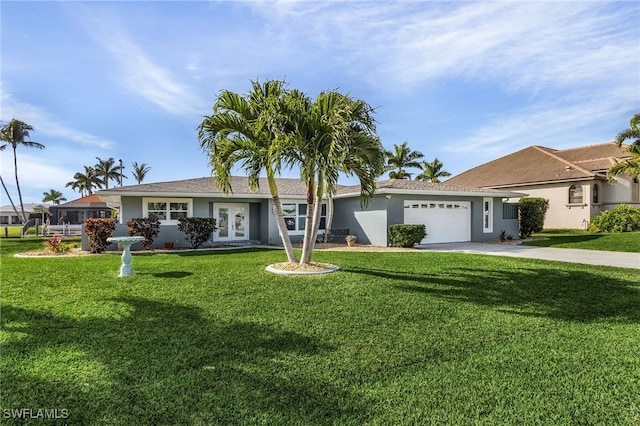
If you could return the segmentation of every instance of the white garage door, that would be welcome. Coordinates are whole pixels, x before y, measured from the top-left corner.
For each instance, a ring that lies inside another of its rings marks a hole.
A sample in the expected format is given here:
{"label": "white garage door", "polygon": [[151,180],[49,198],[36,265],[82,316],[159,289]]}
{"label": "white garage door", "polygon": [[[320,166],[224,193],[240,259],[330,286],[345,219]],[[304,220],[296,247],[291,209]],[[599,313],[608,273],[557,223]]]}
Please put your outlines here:
{"label": "white garage door", "polygon": [[471,203],[467,201],[416,201],[406,200],[404,203],[404,224],[424,224],[426,227],[427,237],[420,242],[423,244],[453,242],[465,242],[471,240]]}

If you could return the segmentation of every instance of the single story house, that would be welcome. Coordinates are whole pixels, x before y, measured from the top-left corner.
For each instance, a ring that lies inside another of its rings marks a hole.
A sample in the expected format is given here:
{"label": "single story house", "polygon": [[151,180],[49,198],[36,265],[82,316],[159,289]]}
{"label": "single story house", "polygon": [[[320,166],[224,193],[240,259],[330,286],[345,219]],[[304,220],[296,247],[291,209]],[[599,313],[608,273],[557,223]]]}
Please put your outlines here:
{"label": "single story house", "polygon": [[93,194],[62,204],[49,206],[50,220],[50,225],[82,225],[87,218],[110,218],[113,210],[95,194]]}
{"label": "single story house", "polygon": [[[387,229],[391,224],[425,224],[428,234],[423,243],[431,243],[496,240],[502,230],[514,236],[518,234],[517,207],[504,201],[526,195],[510,191],[401,180],[378,181],[376,194],[366,206],[360,206],[360,186],[339,186],[334,200],[332,229],[349,229],[349,233],[358,236],[358,243],[385,246],[389,244]],[[274,213],[273,204],[266,179],[260,179],[258,191],[251,191],[246,177],[235,176],[230,180],[234,192],[226,195],[218,189],[213,177],[126,186],[98,191],[97,195],[111,207],[120,209],[119,224],[113,236],[127,235],[126,221],[131,218],[156,217],[161,221],[161,230],[154,243],[156,247],[162,247],[165,242],[177,242],[179,246],[187,246],[183,233],[176,229],[179,217],[207,217],[216,219],[218,228],[213,235],[212,243],[245,241],[273,245],[281,245]],[[306,189],[300,180],[279,178],[277,184],[291,240],[298,243],[303,237],[306,209]],[[323,216],[321,231],[325,228],[327,210],[326,206],[322,208]]]}
{"label": "single story house", "polygon": [[606,172],[613,164],[631,157],[625,146],[619,147],[612,142],[576,148],[560,150],[539,146],[532,146],[478,166],[448,179],[446,183],[454,185],[468,185],[488,189],[522,192],[531,197],[539,197],[549,200],[549,206],[544,225],[545,229],[586,229],[592,217],[621,204],[625,204],[640,207],[640,185],[637,178],[623,176],[617,177],[615,182],[607,182]]}
{"label": "single story house", "polygon": [[[19,216],[16,216],[13,206],[10,203],[9,205],[4,205],[0,207],[0,225],[22,225]],[[28,218],[31,213],[38,212],[44,212],[45,222],[48,215],[48,209],[52,206],[49,204],[44,204],[26,203],[22,206],[24,206],[25,213]],[[19,214],[21,209],[21,208],[19,203],[16,207]]]}

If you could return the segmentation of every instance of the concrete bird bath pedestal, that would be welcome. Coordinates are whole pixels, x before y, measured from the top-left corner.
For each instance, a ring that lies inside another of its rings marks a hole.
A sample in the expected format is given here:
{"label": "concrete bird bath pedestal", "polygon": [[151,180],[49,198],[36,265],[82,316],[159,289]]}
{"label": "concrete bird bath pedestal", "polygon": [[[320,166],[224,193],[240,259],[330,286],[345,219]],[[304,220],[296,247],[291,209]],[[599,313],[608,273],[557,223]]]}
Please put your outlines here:
{"label": "concrete bird bath pedestal", "polygon": [[144,241],[145,238],[141,236],[126,236],[122,237],[112,237],[107,239],[108,242],[113,243],[119,244],[123,246],[123,252],[121,257],[122,261],[119,277],[129,276],[133,275],[133,269],[131,264],[132,256],[130,250],[131,245],[135,243]]}

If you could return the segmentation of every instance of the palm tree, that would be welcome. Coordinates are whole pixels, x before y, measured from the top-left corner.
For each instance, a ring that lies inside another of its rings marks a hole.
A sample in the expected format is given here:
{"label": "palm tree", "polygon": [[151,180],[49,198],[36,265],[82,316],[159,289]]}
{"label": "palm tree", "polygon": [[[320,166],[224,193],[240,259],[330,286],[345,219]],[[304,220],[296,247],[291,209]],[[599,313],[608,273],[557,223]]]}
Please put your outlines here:
{"label": "palm tree", "polygon": [[385,154],[379,139],[375,134],[375,122],[373,118],[373,109],[365,103],[333,90],[320,93],[313,103],[300,92],[293,92],[287,99],[287,118],[291,124],[284,134],[296,141],[296,149],[292,159],[300,167],[302,180],[307,184],[307,211],[302,253],[300,263],[310,263],[315,242],[320,223],[322,201],[323,197],[331,198],[336,192],[338,177],[340,172],[358,177],[361,185],[361,202],[365,204],[375,191],[375,179],[383,172]]}
{"label": "palm tree", "polygon": [[111,180],[120,181],[121,177],[127,178],[121,174],[122,166],[120,165],[115,165],[115,158],[110,158],[106,160],[103,160],[96,156],[98,163],[94,167],[95,173],[98,178],[101,179],[102,184],[100,187],[104,186],[105,190],[109,188],[109,181]]}
{"label": "palm tree", "polygon": [[42,201],[45,202],[51,202],[55,205],[59,205],[61,201],[67,201],[67,200],[63,195],[62,193],[54,189],[50,189],[49,192],[44,192]]}
{"label": "palm tree", "polygon": [[447,177],[452,175],[448,171],[442,170],[444,164],[436,158],[431,162],[423,161],[421,164],[423,171],[420,175],[416,176],[415,180],[429,182],[440,183],[440,177]]}
{"label": "palm tree", "polygon": [[404,141],[401,145],[394,144],[394,151],[386,151],[387,163],[384,171],[390,171],[389,178],[394,179],[411,179],[412,173],[407,172],[404,168],[415,168],[422,169],[422,165],[417,161],[425,157],[420,151],[412,151],[408,146],[408,142]]}
{"label": "palm tree", "polygon": [[84,173],[80,172],[75,173],[73,177],[74,181],[69,182],[64,186],[70,187],[74,190],[80,192],[82,196],[87,195],[93,195],[93,188],[102,188],[102,181],[97,175],[94,168],[89,166],[84,166]]}
{"label": "palm tree", "polygon": [[205,117],[199,127],[198,137],[202,148],[210,157],[210,162],[217,185],[223,192],[228,193],[232,191],[230,179],[232,168],[238,164],[247,174],[249,186],[253,189],[258,188],[260,173],[265,170],[270,192],[274,206],[278,228],[289,262],[297,262],[291,241],[288,234],[275,177],[280,172],[282,165],[283,153],[286,148],[286,141],[278,139],[275,130],[280,127],[280,113],[286,89],[283,81],[271,80],[261,84],[256,81],[252,82],[252,89],[246,97],[228,90],[222,91],[215,102],[212,115]]}
{"label": "palm tree", "polygon": [[132,163],[133,169],[132,174],[137,183],[137,184],[141,184],[144,179],[146,175],[151,169],[152,168],[145,163],[140,164],[140,165],[136,162]]}
{"label": "palm tree", "polygon": [[29,132],[34,130],[33,127],[21,121],[13,119],[11,121],[0,129],[0,140],[3,142],[0,146],[0,150],[4,150],[7,146],[11,146],[13,150],[15,180],[19,198],[21,212],[22,224],[26,223],[27,218],[24,209],[21,191],[18,177],[17,158],[16,151],[19,145],[32,148],[45,149],[44,145],[37,142],[24,140],[30,137]]}
{"label": "palm tree", "polygon": [[636,178],[640,178],[640,113],[636,113],[630,121],[630,127],[619,133],[616,138],[616,144],[620,147],[626,140],[634,139],[633,142],[625,149],[632,154],[631,158],[617,163],[610,167],[607,172],[607,178],[611,181],[615,180],[615,177],[619,175],[624,175]]}

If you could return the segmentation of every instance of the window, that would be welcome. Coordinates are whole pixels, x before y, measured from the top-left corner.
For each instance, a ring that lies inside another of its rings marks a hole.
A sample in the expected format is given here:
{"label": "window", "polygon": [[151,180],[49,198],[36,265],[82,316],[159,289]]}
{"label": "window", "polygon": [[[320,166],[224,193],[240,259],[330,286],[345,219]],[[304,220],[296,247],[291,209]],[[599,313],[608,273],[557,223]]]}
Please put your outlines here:
{"label": "window", "polygon": [[493,198],[483,198],[483,232],[488,233],[493,232]]}
{"label": "window", "polygon": [[[285,223],[288,231],[304,231],[306,222],[307,204],[305,203],[283,203],[282,207]],[[319,229],[325,229],[326,225],[326,205],[322,204],[320,223]]]}
{"label": "window", "polygon": [[582,204],[583,202],[583,195],[582,186],[578,184],[573,184],[569,189],[569,204]]}
{"label": "window", "polygon": [[513,220],[518,219],[518,204],[514,203],[504,203],[502,204],[503,208],[503,219],[508,220]]}
{"label": "window", "polygon": [[151,218],[155,218],[162,222],[169,223],[177,223],[179,218],[191,217],[191,199],[168,199],[164,200],[156,199],[149,199],[145,198],[143,201],[143,216]]}
{"label": "window", "polygon": [[593,188],[592,197],[592,203],[594,204],[598,204],[599,202],[599,188],[598,184],[594,184]]}

